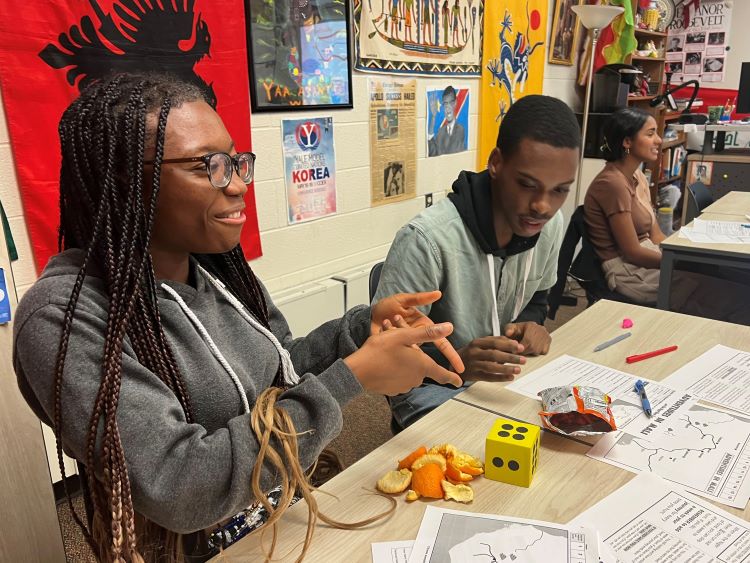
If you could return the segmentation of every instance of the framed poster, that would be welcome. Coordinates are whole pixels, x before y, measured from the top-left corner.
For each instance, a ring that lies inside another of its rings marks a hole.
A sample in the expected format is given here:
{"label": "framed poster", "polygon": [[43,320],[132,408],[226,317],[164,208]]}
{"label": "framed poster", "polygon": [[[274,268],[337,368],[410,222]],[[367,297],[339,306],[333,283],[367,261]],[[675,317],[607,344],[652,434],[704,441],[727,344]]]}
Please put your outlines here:
{"label": "framed poster", "polygon": [[574,62],[580,27],[580,23],[578,17],[572,10],[572,6],[580,5],[583,0],[555,0],[555,5],[550,38],[550,46],[548,54],[548,63],[555,64],[572,66]]}
{"label": "framed poster", "polygon": [[479,76],[481,72],[481,57],[483,26],[484,0],[384,0],[374,2],[370,0],[353,0],[356,55],[356,68],[361,71],[406,74]]}
{"label": "framed poster", "polygon": [[426,152],[428,157],[432,157],[461,152],[468,150],[469,126],[469,106],[470,92],[468,88],[455,87],[450,85],[444,88],[426,90],[427,101],[426,105],[428,116],[426,120],[427,128],[426,135],[427,143]]}
{"label": "framed poster", "polygon": [[286,111],[298,109],[332,109],[353,107],[352,98],[349,28],[349,4],[347,0],[245,0],[250,79],[250,90],[253,111]]}

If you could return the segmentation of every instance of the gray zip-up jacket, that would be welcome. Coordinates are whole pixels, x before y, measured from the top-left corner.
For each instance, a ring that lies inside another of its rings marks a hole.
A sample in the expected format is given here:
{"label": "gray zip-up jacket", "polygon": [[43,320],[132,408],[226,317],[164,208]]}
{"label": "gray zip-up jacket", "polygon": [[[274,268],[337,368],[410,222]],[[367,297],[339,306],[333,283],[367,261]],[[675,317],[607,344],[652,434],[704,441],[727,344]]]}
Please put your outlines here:
{"label": "gray zip-up jacket", "polygon": [[[237,389],[181,308],[166,292],[159,288],[158,300],[162,323],[191,400],[195,421],[188,424],[176,397],[158,377],[139,363],[127,339],[123,351],[122,386],[118,410],[118,424],[131,482],[134,509],[166,529],[184,533],[206,528],[252,504],[250,480],[259,447]],[[278,405],[288,411],[298,432],[300,457],[303,467],[311,466],[325,445],[339,433],[342,425],[341,407],[363,390],[356,378],[341,359],[356,350],[369,335],[370,309],[364,306],[349,311],[343,318],[328,322],[305,338],[293,339],[283,317],[266,292],[272,331],[290,355],[301,382],[281,395]],[[53,415],[53,374],[65,310],[84,253],[71,249],[52,258],[40,278],[19,303],[15,322],[14,363],[21,392],[38,417],[49,425]],[[108,300],[101,279],[89,276],[85,280],[76,311],[65,368],[62,394],[64,451],[78,459],[84,459],[85,436],[101,377]],[[195,287],[169,281],[168,285],[177,291],[201,322],[242,383],[251,408],[259,394],[270,386],[277,372],[280,356],[270,341],[252,327],[201,273],[195,272]],[[277,484],[271,469],[262,472],[261,487],[267,491]]]}

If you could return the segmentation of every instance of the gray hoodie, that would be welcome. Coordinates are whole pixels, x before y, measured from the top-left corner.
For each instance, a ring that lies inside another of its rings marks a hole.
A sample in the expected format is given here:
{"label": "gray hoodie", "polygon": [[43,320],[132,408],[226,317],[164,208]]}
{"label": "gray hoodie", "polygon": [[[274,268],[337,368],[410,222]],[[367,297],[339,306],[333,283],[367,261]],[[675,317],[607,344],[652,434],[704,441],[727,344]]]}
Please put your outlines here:
{"label": "gray hoodie", "polygon": [[[123,351],[122,385],[117,420],[130,477],[134,509],[161,526],[183,534],[208,527],[252,504],[250,480],[259,447],[235,386],[178,304],[163,289],[158,289],[158,302],[165,333],[188,390],[195,420],[188,425],[177,398],[157,376],[141,365],[126,338]],[[304,338],[293,339],[283,317],[266,292],[272,332],[290,354],[297,373],[302,374],[300,383],[282,394],[278,405],[289,413],[299,433],[299,451],[303,467],[311,466],[324,446],[338,434],[342,425],[341,407],[361,391],[361,385],[341,359],[356,350],[369,335],[370,309],[363,306],[350,311],[341,319],[328,322]],[[14,363],[21,392],[38,417],[49,425],[53,415],[53,374],[65,309],[84,254],[78,250],[68,250],[52,258],[37,283],[26,293],[16,311]],[[64,450],[77,459],[84,459],[85,436],[100,381],[108,301],[101,278],[87,276],[78,302],[65,367],[62,396]],[[176,290],[201,322],[242,383],[251,408],[259,394],[270,386],[277,372],[280,356],[270,341],[248,323],[202,274],[195,272],[195,287],[170,281],[168,285]],[[277,484],[271,468],[263,468],[261,488],[268,491]]]}

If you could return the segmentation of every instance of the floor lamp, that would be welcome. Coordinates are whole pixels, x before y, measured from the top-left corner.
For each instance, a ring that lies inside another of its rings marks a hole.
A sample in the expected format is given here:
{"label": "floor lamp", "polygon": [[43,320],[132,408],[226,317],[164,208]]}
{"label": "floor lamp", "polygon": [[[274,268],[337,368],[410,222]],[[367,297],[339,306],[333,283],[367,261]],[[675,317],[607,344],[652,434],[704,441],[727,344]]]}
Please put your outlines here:
{"label": "floor lamp", "polygon": [[580,5],[571,7],[584,27],[591,31],[592,35],[591,53],[590,55],[583,115],[582,134],[582,144],[575,193],[575,206],[579,206],[579,196],[582,177],[588,119],[593,76],[594,61],[596,54],[596,48],[601,30],[608,25],[617,16],[624,12],[624,8],[620,6],[588,5]]}

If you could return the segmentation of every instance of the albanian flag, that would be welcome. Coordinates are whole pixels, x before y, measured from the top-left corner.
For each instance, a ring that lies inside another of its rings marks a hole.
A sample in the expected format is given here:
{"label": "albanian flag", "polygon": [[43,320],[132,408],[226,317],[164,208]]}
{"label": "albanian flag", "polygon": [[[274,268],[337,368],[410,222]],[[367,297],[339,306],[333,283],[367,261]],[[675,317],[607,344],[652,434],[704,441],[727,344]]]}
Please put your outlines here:
{"label": "albanian flag", "polygon": [[[59,186],[60,152],[57,126],[64,109],[90,81],[118,71],[166,71],[202,87],[213,100],[238,150],[250,150],[250,118],[244,8],[242,0],[68,0],[64,2],[26,2],[21,6],[12,0],[0,0],[0,21],[6,22],[0,30],[0,82],[26,221],[38,272],[42,269],[51,255],[57,253],[57,233],[59,222]],[[252,186],[245,197],[247,220],[241,237],[247,259],[261,256],[254,192]]]}

